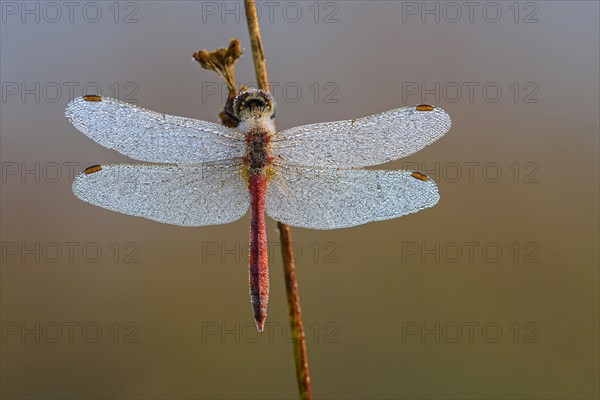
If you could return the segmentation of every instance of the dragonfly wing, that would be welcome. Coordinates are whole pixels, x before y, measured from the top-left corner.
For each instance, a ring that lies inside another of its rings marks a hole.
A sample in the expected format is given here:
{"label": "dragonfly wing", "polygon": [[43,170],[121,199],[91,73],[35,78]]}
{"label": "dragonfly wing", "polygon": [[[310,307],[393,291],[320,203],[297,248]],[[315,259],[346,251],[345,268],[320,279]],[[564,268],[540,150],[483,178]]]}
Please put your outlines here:
{"label": "dragonfly wing", "polygon": [[414,153],[443,136],[450,129],[451,123],[449,115],[440,108],[429,106],[417,106],[398,109],[353,120],[313,124],[292,128],[277,134],[272,140],[272,153],[286,162],[309,166],[323,166],[348,168],[375,165],[407,156]]}
{"label": "dragonfly wing", "polygon": [[293,226],[323,230],[349,227],[375,221],[392,219],[434,206],[439,201],[436,183],[422,174],[408,171],[352,170],[290,166],[278,166],[268,186],[266,200],[266,212],[274,219]]}
{"label": "dragonfly wing", "polygon": [[79,198],[94,205],[125,214],[142,217],[164,223],[185,226],[200,226],[232,222],[242,217],[247,211],[249,203],[247,186],[237,168],[231,166],[206,164],[192,165],[152,165],[114,164],[90,167],[77,176],[73,184],[73,192]]}
{"label": "dragonfly wing", "polygon": [[204,121],[162,114],[137,107],[114,99],[95,96],[86,96],[86,98],[94,98],[95,101],[86,100],[82,97],[74,99],[67,107],[65,115],[76,128],[99,144],[137,160],[160,163],[197,163],[241,157],[244,151],[244,139],[242,134],[220,125]]}

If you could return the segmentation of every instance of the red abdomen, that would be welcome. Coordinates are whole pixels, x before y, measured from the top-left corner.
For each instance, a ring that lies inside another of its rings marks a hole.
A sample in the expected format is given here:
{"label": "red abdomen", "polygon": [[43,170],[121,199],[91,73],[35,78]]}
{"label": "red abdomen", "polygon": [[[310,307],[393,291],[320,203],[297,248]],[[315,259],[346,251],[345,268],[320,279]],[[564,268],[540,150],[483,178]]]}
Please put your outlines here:
{"label": "red abdomen", "polygon": [[265,219],[265,207],[266,177],[264,171],[249,174],[248,182],[250,197],[251,218],[250,237],[249,278],[251,299],[255,320],[259,331],[263,330],[266,317],[269,292],[268,259]]}

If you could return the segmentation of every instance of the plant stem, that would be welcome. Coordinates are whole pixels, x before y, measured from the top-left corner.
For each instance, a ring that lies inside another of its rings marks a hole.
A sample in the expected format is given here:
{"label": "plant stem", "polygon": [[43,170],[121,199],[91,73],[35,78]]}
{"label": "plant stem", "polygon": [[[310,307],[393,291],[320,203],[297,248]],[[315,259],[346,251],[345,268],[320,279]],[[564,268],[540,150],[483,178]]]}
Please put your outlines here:
{"label": "plant stem", "polygon": [[251,45],[257,83],[259,89],[269,91],[269,85],[268,81],[261,36],[260,34],[259,23],[254,0],[244,0],[245,9],[247,17],[247,23]]}
{"label": "plant stem", "polygon": [[[292,332],[293,346],[295,361],[296,374],[299,392],[299,398],[303,400],[312,400],[312,394],[304,329],[303,326],[298,287],[292,250],[290,229],[288,225],[278,222],[282,252],[284,274],[288,304],[288,311]],[[247,21],[258,88],[269,91],[269,87],[262,43],[254,0],[244,0]]]}
{"label": "plant stem", "polygon": [[299,398],[303,400],[308,400],[312,399],[312,395],[304,330],[302,320],[302,314],[295,269],[295,264],[292,251],[290,229],[288,225],[278,222],[278,227],[280,234],[280,241],[282,249],[282,254],[286,289],[288,304],[288,312],[290,321],[295,361],[296,373],[299,391]]}

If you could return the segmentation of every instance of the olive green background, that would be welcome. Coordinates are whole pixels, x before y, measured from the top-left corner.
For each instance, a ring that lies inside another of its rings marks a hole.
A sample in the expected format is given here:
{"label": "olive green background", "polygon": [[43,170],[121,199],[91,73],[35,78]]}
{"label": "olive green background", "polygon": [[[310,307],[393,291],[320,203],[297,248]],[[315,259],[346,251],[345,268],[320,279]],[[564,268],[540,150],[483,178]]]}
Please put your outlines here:
{"label": "olive green background", "polygon": [[[465,6],[460,17],[447,2],[340,1],[318,2],[274,2],[271,21],[264,3],[261,27],[280,129],[308,123],[352,118],[424,102],[441,106],[453,117],[451,133],[418,153],[380,168],[421,169],[437,180],[442,199],[436,207],[404,218],[335,231],[291,230],[298,251],[297,268],[315,398],[348,399],[598,399],[599,131],[599,4],[593,1],[481,2],[476,2],[471,22]],[[114,2],[97,2],[103,14],[95,24],[81,17],[86,2],[78,3],[72,23],[64,6],[61,20],[47,7],[39,23],[5,11],[1,27],[1,155],[2,159],[1,390],[2,398],[241,399],[296,398],[292,349],[287,336],[286,302],[275,221],[267,221],[271,255],[271,293],[267,331],[258,337],[253,327],[245,256],[250,216],[228,225],[189,229],[161,224],[100,209],[75,199],[71,191],[70,164],[76,172],[91,163],[131,161],[79,134],[63,116],[71,85],[79,96],[85,83],[96,82],[105,96],[117,96],[156,111],[214,121],[222,104],[218,76],[202,69],[190,58],[195,49],[225,47],[232,36],[240,39],[246,52],[235,68],[241,85],[255,81],[247,31],[235,2],[184,2],[139,1],[119,4],[116,24]],[[433,15],[419,16],[423,8],[440,10],[439,23]],[[21,96],[22,85],[39,93]],[[421,84],[435,93],[422,98]],[[122,21],[133,11],[137,24]],[[93,21],[95,9],[87,9],[86,18]]]}

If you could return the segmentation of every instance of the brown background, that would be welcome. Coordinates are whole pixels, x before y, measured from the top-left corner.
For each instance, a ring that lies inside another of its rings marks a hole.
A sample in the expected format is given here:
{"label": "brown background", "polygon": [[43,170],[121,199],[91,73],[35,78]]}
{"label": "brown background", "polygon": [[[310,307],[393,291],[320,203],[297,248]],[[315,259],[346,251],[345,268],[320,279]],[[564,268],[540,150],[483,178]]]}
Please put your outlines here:
{"label": "brown background", "polygon": [[[598,398],[598,207],[599,7],[597,2],[540,1],[520,4],[516,23],[513,2],[478,3],[470,23],[467,7],[457,19],[455,10],[441,1],[439,23],[430,14],[423,23],[406,2],[315,2],[275,3],[272,22],[264,5],[261,22],[270,80],[275,83],[279,129],[312,122],[353,118],[423,101],[440,105],[452,115],[453,128],[446,137],[413,156],[381,167],[397,169],[415,162],[438,181],[442,198],[437,207],[405,218],[336,231],[292,230],[299,250],[298,270],[315,398]],[[90,163],[126,161],[125,157],[98,145],[76,131],[63,116],[72,81],[79,96],[85,83],[96,82],[105,95],[120,97],[161,112],[216,121],[221,95],[207,95],[207,89],[220,84],[215,74],[202,70],[190,57],[195,49],[225,47],[232,36],[240,39],[247,52],[237,65],[237,79],[244,85],[254,80],[246,28],[239,12],[220,17],[224,2],[120,2],[117,24],[112,3],[98,3],[103,13],[96,24],[84,20],[80,2],[70,23],[65,6],[58,22],[54,10],[40,8],[40,23],[4,11],[1,29],[1,73],[2,239],[1,298],[2,324],[1,396],[8,398],[152,398],[251,399],[296,397],[292,352],[286,337],[286,304],[275,222],[267,223],[272,250],[269,331],[258,338],[251,322],[245,255],[249,217],[228,225],[190,229],[169,226],[92,207],[71,195],[68,162],[78,171]],[[440,98],[405,93],[411,82],[433,88],[438,81]],[[8,94],[15,84],[33,88],[40,83],[39,98]],[[126,263],[126,255],[137,248],[136,263]],[[39,257],[21,252],[40,245]],[[39,183],[34,173],[21,176],[23,169],[39,169]],[[103,251],[99,261],[91,262],[96,246]],[[479,85],[469,100],[467,82]],[[477,243],[471,260],[467,252],[470,241]],[[122,22],[133,11],[138,23]],[[102,335],[94,344],[95,326],[102,328]],[[87,19],[95,19],[95,9],[87,8]],[[453,84],[464,88],[457,100]],[[67,245],[76,242],[72,261]],[[37,330],[40,340],[21,328]],[[495,103],[494,86],[503,90]],[[72,341],[67,324],[75,324]],[[503,15],[493,24],[497,7]],[[59,325],[62,335],[52,343]],[[303,94],[294,102],[298,86]],[[81,252],[87,243],[88,259]]]}

